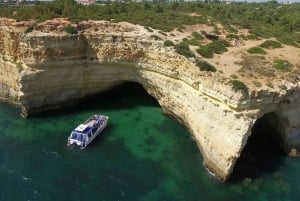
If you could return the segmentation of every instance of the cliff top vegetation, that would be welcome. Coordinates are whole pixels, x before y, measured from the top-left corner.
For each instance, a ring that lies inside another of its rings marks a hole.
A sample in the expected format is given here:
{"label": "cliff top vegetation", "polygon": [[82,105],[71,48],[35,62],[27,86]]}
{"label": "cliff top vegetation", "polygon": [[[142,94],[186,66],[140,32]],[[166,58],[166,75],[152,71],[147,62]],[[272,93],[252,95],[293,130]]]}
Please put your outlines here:
{"label": "cliff top vegetation", "polygon": [[238,32],[233,26],[249,29],[250,33],[257,37],[267,38],[274,37],[284,44],[299,46],[300,40],[300,4],[287,5],[279,4],[275,2],[265,3],[237,3],[227,4],[215,2],[216,3],[196,2],[176,2],[164,3],[160,2],[120,3],[116,2],[104,5],[95,5],[85,6],[77,3],[73,0],[57,0],[52,2],[28,6],[0,6],[0,16],[13,18],[20,21],[32,19],[40,21],[44,21],[52,18],[65,17],[75,22],[77,21],[90,19],[95,20],[112,20],[116,22],[125,21],[164,31],[170,31],[176,29],[183,29],[185,25],[189,25],[201,23],[210,24],[220,23],[229,31],[233,34]]}
{"label": "cliff top vegetation", "polygon": [[24,32],[26,34],[39,29],[36,25],[47,20],[57,18],[69,18],[68,23],[64,26],[64,31],[69,34],[80,34],[79,21],[90,20],[105,20],[113,22],[128,22],[134,24],[141,25],[144,30],[148,32],[152,39],[162,41],[166,47],[171,49],[195,62],[202,71],[210,71],[218,74],[222,77],[228,77],[237,81],[232,81],[231,84],[235,90],[241,90],[244,86],[265,87],[272,88],[277,85],[284,85],[283,80],[288,77],[294,82],[299,79],[300,59],[300,4],[285,5],[274,2],[264,3],[235,3],[227,4],[216,2],[148,2],[125,3],[116,2],[99,5],[85,6],[77,3],[73,0],[57,0],[53,2],[38,4],[32,6],[24,5],[16,6],[0,5],[0,17],[12,18],[18,21],[35,20]]}

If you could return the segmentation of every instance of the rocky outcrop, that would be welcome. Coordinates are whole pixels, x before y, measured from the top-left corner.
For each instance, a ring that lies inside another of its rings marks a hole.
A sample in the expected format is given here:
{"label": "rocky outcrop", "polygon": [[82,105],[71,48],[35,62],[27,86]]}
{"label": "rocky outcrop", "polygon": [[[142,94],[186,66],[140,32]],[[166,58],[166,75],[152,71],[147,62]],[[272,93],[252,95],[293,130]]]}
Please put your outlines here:
{"label": "rocky outcrop", "polygon": [[24,116],[71,104],[87,96],[104,91],[125,82],[132,81],[140,83],[148,93],[155,97],[165,112],[173,116],[190,130],[196,141],[204,158],[204,165],[221,180],[225,180],[230,176],[236,161],[243,149],[251,132],[252,127],[256,120],[265,114],[271,113],[276,116],[275,120],[270,119],[270,124],[281,130],[279,135],[275,136],[287,152],[293,155],[297,155],[300,148],[300,105],[299,80],[295,83],[287,83],[286,89],[257,92],[251,89],[247,92],[233,90],[228,78],[221,77],[218,73],[204,72],[200,71],[193,61],[177,54],[173,48],[164,47],[161,41],[154,38],[141,27],[125,23],[95,22],[96,21],[80,22],[77,26],[78,34],[72,35],[63,31],[64,21],[51,22],[39,25],[32,32],[25,34],[27,24],[19,23],[2,19],[0,33],[0,99],[17,104],[21,109]]}

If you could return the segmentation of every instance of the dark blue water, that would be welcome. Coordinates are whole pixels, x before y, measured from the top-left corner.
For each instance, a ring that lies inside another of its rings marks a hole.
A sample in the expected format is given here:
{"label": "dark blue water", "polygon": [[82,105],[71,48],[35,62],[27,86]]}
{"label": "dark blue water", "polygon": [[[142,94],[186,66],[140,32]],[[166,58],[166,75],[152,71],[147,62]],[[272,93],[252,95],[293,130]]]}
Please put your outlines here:
{"label": "dark blue water", "polygon": [[[230,200],[287,201],[300,199],[300,160],[286,157],[271,140],[258,130],[247,147],[245,153],[237,166],[232,180],[224,184],[220,183],[208,174],[202,165],[203,159],[195,143],[186,128],[164,114],[156,102],[138,85],[130,84],[93,98],[75,107],[57,111],[25,119],[20,117],[19,110],[12,106],[5,104],[0,104],[0,201],[45,201],[49,200],[62,201],[70,200],[87,201],[105,200],[110,201],[126,200],[131,201],[139,200],[150,201],[156,201],[167,200],[171,201]],[[110,116],[109,124],[101,136],[98,136],[86,150],[81,150],[75,147],[66,147],[66,140],[71,130],[94,113],[101,113]]]}

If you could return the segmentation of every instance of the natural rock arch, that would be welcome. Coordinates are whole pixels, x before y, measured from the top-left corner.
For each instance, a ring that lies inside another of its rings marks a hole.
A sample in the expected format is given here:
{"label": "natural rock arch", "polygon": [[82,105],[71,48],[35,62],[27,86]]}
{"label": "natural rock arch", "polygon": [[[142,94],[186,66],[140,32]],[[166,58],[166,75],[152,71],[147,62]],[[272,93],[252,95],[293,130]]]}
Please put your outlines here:
{"label": "natural rock arch", "polygon": [[293,103],[292,104],[288,99],[278,110],[265,114],[261,117],[266,124],[271,132],[271,136],[287,155],[292,156],[299,156],[299,152],[300,148],[299,144],[300,142],[300,132],[299,107],[298,109],[299,100]]}
{"label": "natural rock arch", "polygon": [[232,175],[229,180],[232,182],[244,180],[249,182],[253,179],[257,178],[265,174],[272,174],[276,172],[279,167],[283,162],[283,157],[284,151],[282,146],[277,142],[282,142],[282,140],[279,132],[280,128],[280,122],[275,112],[264,114],[264,115],[256,120],[251,131],[251,134],[248,139],[246,144],[241,153],[235,165],[233,170]]}
{"label": "natural rock arch", "polygon": [[[173,48],[164,47],[161,41],[157,41],[146,35],[140,35],[135,25],[123,25],[106,22],[81,22],[80,27],[80,33],[76,35],[61,33],[57,34],[50,31],[34,31],[25,35],[21,32],[8,31],[12,28],[4,28],[0,30],[0,36],[1,44],[0,51],[3,57],[0,58],[0,97],[4,100],[20,105],[25,116],[30,114],[64,106],[84,97],[107,90],[124,82],[131,81],[140,83],[151,96],[155,97],[165,112],[172,115],[186,126],[194,136],[203,156],[205,166],[213,172],[221,180],[226,180],[230,175],[237,160],[247,141],[254,123],[257,118],[274,110],[282,123],[282,134],[286,147],[293,154],[297,154],[300,142],[299,138],[300,122],[300,99],[299,86],[295,86],[281,94],[274,92],[265,92],[249,94],[233,90],[226,80],[214,73],[200,71],[193,61],[177,54]],[[100,31],[92,31],[96,25]]]}

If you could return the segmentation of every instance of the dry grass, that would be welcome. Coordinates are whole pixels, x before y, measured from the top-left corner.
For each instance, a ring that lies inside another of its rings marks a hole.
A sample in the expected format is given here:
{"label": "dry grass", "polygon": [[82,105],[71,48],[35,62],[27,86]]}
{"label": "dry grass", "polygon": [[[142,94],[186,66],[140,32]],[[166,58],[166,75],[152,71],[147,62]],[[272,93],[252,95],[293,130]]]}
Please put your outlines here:
{"label": "dry grass", "polygon": [[244,59],[238,64],[242,66],[240,70],[238,71],[241,73],[246,73],[253,76],[255,75],[259,76],[268,77],[275,77],[275,70],[271,68],[271,64],[270,62],[266,60],[264,56],[250,55],[244,55],[242,58]]}

